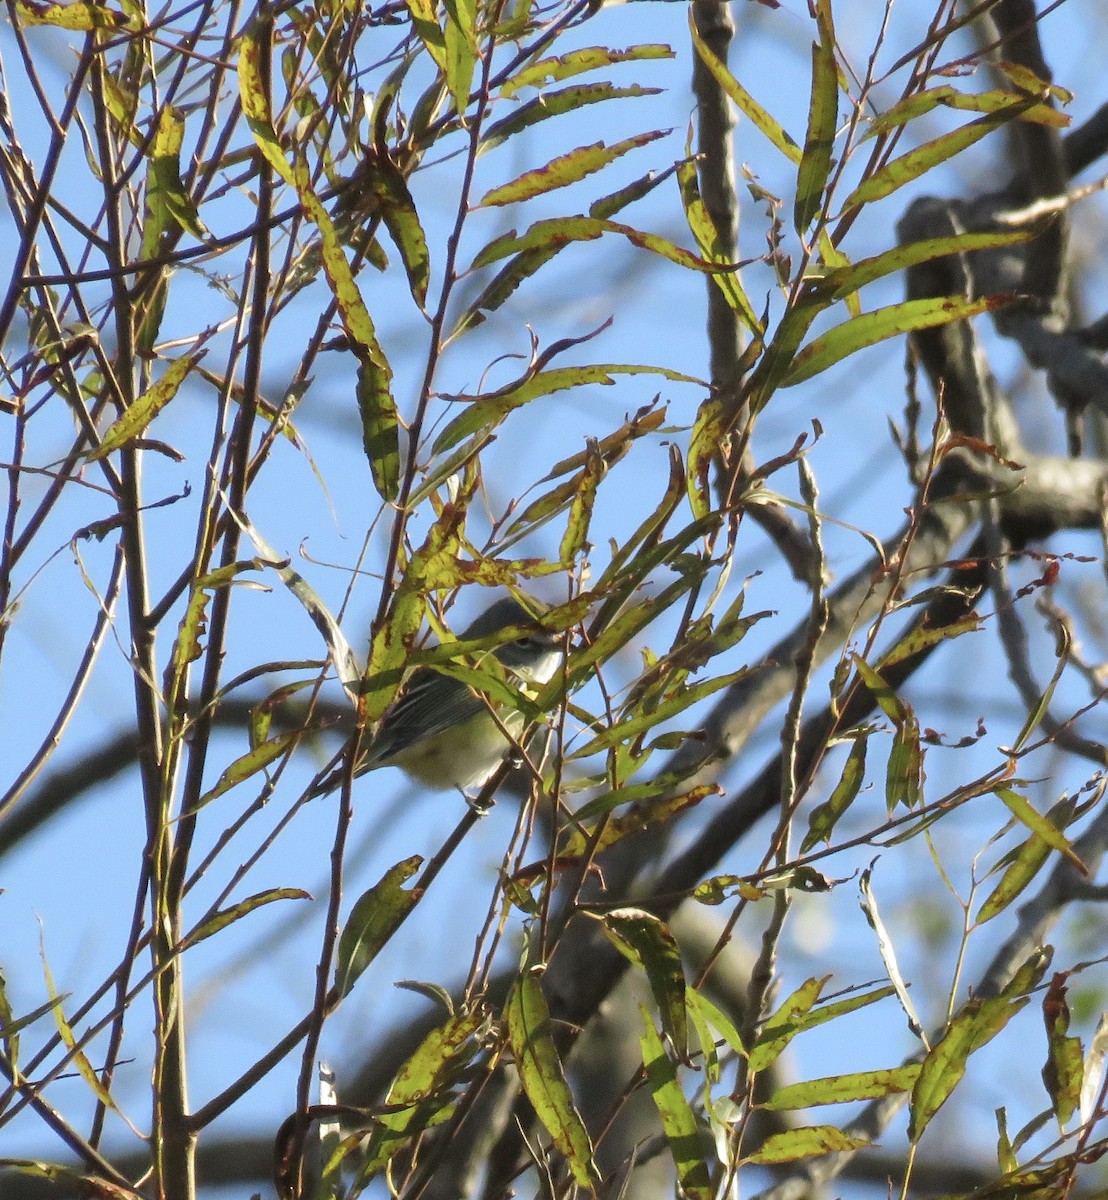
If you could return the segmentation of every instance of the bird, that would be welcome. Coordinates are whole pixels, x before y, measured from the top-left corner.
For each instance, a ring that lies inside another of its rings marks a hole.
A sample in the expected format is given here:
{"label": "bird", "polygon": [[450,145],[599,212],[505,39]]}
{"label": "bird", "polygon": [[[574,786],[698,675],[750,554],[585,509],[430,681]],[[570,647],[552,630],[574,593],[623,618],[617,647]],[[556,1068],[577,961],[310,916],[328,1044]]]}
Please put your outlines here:
{"label": "bird", "polygon": [[[355,777],[383,767],[396,766],[429,789],[441,791],[456,789],[467,795],[483,787],[517,746],[527,724],[524,713],[511,705],[498,706],[468,684],[423,665],[413,670],[373,736],[364,746],[354,772]],[[518,681],[526,695],[529,686],[541,686],[552,680],[564,657],[564,636],[541,629],[530,611],[510,596],[495,602],[462,631],[461,640],[474,640],[489,637],[512,626],[523,626],[526,632],[490,651],[514,683]],[[341,782],[344,769],[338,767],[311,790],[314,797],[335,790]],[[532,600],[533,609],[541,611],[546,607]]]}

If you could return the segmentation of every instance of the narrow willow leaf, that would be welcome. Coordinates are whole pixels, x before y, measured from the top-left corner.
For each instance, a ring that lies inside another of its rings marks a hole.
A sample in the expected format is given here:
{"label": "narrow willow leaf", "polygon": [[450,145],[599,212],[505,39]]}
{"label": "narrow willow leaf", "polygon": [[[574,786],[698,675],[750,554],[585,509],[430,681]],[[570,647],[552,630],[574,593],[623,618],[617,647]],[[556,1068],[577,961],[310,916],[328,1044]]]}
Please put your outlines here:
{"label": "narrow willow leaf", "polygon": [[[573,858],[585,854],[590,846],[601,852],[628,836],[661,826],[694,807],[708,797],[722,795],[722,789],[716,784],[701,785],[688,791],[665,791],[657,781],[637,787],[627,787],[606,793],[590,801],[575,813],[573,827],[564,832],[559,855]],[[618,807],[631,804],[635,807],[623,815],[607,819],[600,829],[587,823],[597,820]]]}
{"label": "narrow willow leaf", "polygon": [[716,1031],[734,1054],[746,1057],[740,1033],[730,1018],[698,989],[690,987],[686,997],[686,1002],[690,1013]]}
{"label": "narrow willow leaf", "polygon": [[404,175],[385,151],[371,151],[367,154],[365,178],[369,188],[376,200],[381,217],[400,254],[408,279],[410,291],[417,304],[423,307],[426,301],[430,270],[430,262],[426,237]]}
{"label": "narrow willow leaf", "polygon": [[914,1035],[923,1039],[923,1026],[910,995],[908,985],[901,974],[892,940],[881,918],[876,898],[871,888],[872,866],[863,871],[859,886],[861,896],[860,905],[868,923],[877,937],[879,951],[888,976],[908,1020],[909,1028]]}
{"label": "narrow willow leaf", "polygon": [[[265,565],[257,558],[229,564],[201,577],[192,584],[186,609],[180,621],[172,655],[169,674],[170,679],[177,680],[188,666],[202,655],[202,641],[206,626],[207,610],[211,595],[217,589],[230,586],[243,572],[260,570]],[[171,687],[167,702],[171,709],[175,709],[177,699]]]}
{"label": "narrow willow leaf", "polygon": [[675,165],[660,171],[651,171],[614,192],[599,198],[590,205],[588,216],[600,219],[609,219],[628,205],[646,196],[677,171],[677,163]]}
{"label": "narrow willow leaf", "polygon": [[378,883],[369,889],[356,901],[339,938],[336,967],[335,987],[340,997],[346,996],[379,951],[387,942],[420,897],[420,891],[403,887],[423,862],[419,856],[411,856],[390,868]]}
{"label": "narrow willow leaf", "polygon": [[1041,1073],[1059,1128],[1063,1129],[1078,1108],[1080,1101],[1084,1066],[1082,1045],[1079,1038],[1069,1035],[1070,1013],[1066,997],[1066,973],[1059,972],[1054,974],[1042,1001],[1042,1007],[1048,1042],[1048,1056]]}
{"label": "narrow willow leaf", "polygon": [[414,29],[431,57],[445,77],[448,69],[446,43],[444,33],[437,20],[435,0],[406,0]]}
{"label": "narrow willow leaf", "polygon": [[711,50],[698,31],[691,5],[689,11],[689,23],[692,40],[698,55],[713,77],[746,117],[793,163],[799,164],[804,154],[799,146],[770,114],[745,89]]}
{"label": "narrow willow leaf", "polygon": [[963,635],[981,630],[985,624],[975,612],[953,623],[933,627],[922,625],[914,626],[908,634],[882,655],[876,666],[878,672],[914,656],[922,650]]}
{"label": "narrow willow leaf", "polygon": [[836,823],[845,813],[858,795],[864,781],[868,736],[862,733],[855,738],[839,781],[828,800],[814,808],[809,818],[809,826],[800,848],[800,854],[805,855],[822,841],[829,845]]}
{"label": "narrow willow leaf", "polygon": [[187,375],[205,354],[201,352],[184,356],[173,361],[158,381],[145,392],[105,431],[101,443],[89,454],[89,461],[98,461],[141,436],[160,411],[173,400]]}
{"label": "narrow willow leaf", "polygon": [[523,67],[501,86],[501,94],[507,98],[526,87],[538,87],[550,81],[563,80],[579,74],[627,61],[670,59],[675,57],[674,51],[666,44],[641,44],[622,50],[596,46],[577,49],[560,56],[543,59]]}
{"label": "narrow willow leaf", "polygon": [[908,1131],[909,1141],[917,1142],[935,1114],[947,1100],[964,1075],[967,1057],[994,1038],[1028,1002],[1027,992],[1036,986],[1050,961],[1050,951],[1038,950],[1017,970],[1012,980],[999,997],[970,1000],[949,1024],[941,1040],[931,1048],[924,1059],[912,1094]]}
{"label": "narrow willow leaf", "polygon": [[809,379],[860,350],[890,338],[972,317],[1002,307],[1012,301],[1009,295],[995,295],[971,299],[961,296],[933,297],[906,301],[879,309],[849,320],[816,338],[796,354],[781,381],[782,386],[789,387]]}
{"label": "narrow willow leaf", "polygon": [[798,1033],[837,1019],[847,1013],[856,1011],[894,995],[896,990],[890,985],[883,985],[871,991],[849,996],[811,1010],[797,1020]]}
{"label": "narrow willow leaf", "polygon": [[999,882],[981,906],[976,916],[975,924],[980,925],[990,920],[1008,907],[1026,888],[1050,857],[1051,847],[1042,839],[1034,834],[1020,846],[1009,862]]}
{"label": "narrow willow leaf", "polygon": [[576,480],[578,485],[572,498],[565,531],[559,547],[559,562],[569,569],[585,546],[587,541],[597,490],[608,469],[604,458],[596,444],[592,442],[589,461]]}
{"label": "narrow willow leaf", "polygon": [[548,91],[521,106],[509,116],[488,126],[483,132],[480,149],[482,153],[499,146],[511,136],[544,120],[608,100],[660,94],[663,89],[638,85],[617,86],[606,81],[596,83],[576,85],[553,91]]}
{"label": "narrow willow leaf", "polygon": [[[580,746],[574,748],[573,758],[584,758],[638,737],[664,721],[672,719],[702,700],[738,682],[749,674],[751,668],[741,668],[736,671],[679,689],[676,694],[649,711],[620,720]],[[747,628],[755,622],[773,615],[769,610],[746,617]]]}
{"label": "narrow willow leaf", "polygon": [[822,287],[830,290],[834,299],[841,299],[876,280],[936,258],[1025,243],[1035,236],[1029,230],[995,231],[955,234],[948,237],[926,239],[893,248],[880,254],[824,272],[820,282]]}
{"label": "narrow willow leaf", "polygon": [[63,1043],[68,1050],[79,1075],[99,1102],[112,1112],[119,1113],[119,1109],[86,1055],[77,1045],[77,1040],[64,1010],[64,997],[58,994],[43,945],[40,950],[45,985],[56,1027]]}
{"label": "narrow willow leaf", "polygon": [[678,1082],[676,1072],[655,1029],[652,1019],[645,1009],[641,1008],[644,1031],[641,1038],[643,1060],[648,1086],[657,1109],[676,1170],[680,1195],[690,1197],[694,1200],[709,1200],[714,1195],[706,1157],[706,1147],[695,1115]]}
{"label": "narrow willow leaf", "polygon": [[735,413],[717,394],[711,393],[700,403],[689,437],[686,470],[686,483],[690,509],[697,518],[706,517],[713,507],[712,484],[716,465],[733,423]]}
{"label": "narrow willow leaf", "polygon": [[1032,734],[1046,715],[1055,691],[1070,661],[1070,638],[1064,627],[1060,625],[1058,636],[1059,643],[1056,652],[1056,663],[1051,679],[1030,710],[1012,745],[1011,752],[1014,755],[1023,749]]}
{"label": "narrow willow leaf", "polygon": [[754,1154],[742,1157],[742,1164],[778,1164],[798,1161],[824,1154],[850,1151],[869,1145],[868,1139],[858,1137],[851,1137],[835,1126],[823,1125],[795,1129],[769,1136]]}
{"label": "narrow willow leaf", "polygon": [[679,1057],[684,1060],[688,1051],[688,1027],[685,1003],[686,983],[679,949],[670,929],[658,918],[642,909],[624,908],[608,912],[599,918],[604,933],[627,959],[645,972],[662,1021],[662,1027]]}
{"label": "narrow willow leaf", "polygon": [[87,1174],[77,1170],[46,1161],[3,1157],[0,1161],[0,1168],[15,1170],[30,1177],[48,1181],[54,1185],[61,1185],[73,1195],[95,1196],[97,1200],[135,1200],[137,1194],[133,1188],[120,1186],[108,1179],[99,1170],[94,1174]]}
{"label": "narrow willow leaf", "polygon": [[[1015,103],[1024,102],[1026,96],[999,89],[970,93],[960,92],[950,85],[941,85],[911,95],[875,117],[868,126],[864,140],[892,130],[941,107],[957,110],[984,113],[994,113],[1003,111]],[[1069,117],[1046,104],[1036,104],[1022,113],[1019,119],[1060,128],[1070,124]]]}
{"label": "narrow willow leaf", "polygon": [[[452,333],[451,339],[481,323],[487,313],[499,308],[525,280],[534,274],[564,248],[578,239],[574,236],[562,237],[554,235],[537,244],[519,251],[482,290],[479,296],[468,307]],[[566,220],[592,220],[607,221],[623,208],[648,194],[675,172],[676,166],[662,171],[650,172],[615,192],[600,198],[590,206],[588,218],[570,218]],[[606,231],[621,233],[628,227],[614,224],[598,231],[590,228],[583,240],[590,240]],[[498,239],[491,245],[508,248],[495,256],[502,257],[510,252],[516,240],[513,233],[508,239]],[[680,248],[673,246],[673,251],[680,254]],[[496,261],[491,256],[486,262]]]}
{"label": "narrow willow leaf", "polygon": [[666,409],[646,404],[616,431],[589,445],[585,450],[555,464],[540,483],[574,472],[568,479],[530,503],[504,531],[507,539],[537,528],[566,507],[570,503],[583,483],[594,454],[598,455],[608,468],[621,460],[632,448],[636,440],[657,430],[666,420]]}
{"label": "narrow willow leaf", "polygon": [[714,273],[711,277],[730,307],[740,318],[745,326],[757,337],[761,337],[765,331],[742,287],[735,264],[729,262],[722,250],[720,236],[700,194],[696,165],[693,161],[687,160],[676,167],[686,218],[705,260],[729,269]]}
{"label": "narrow willow leaf", "polygon": [[758,1106],[771,1110],[790,1110],[822,1105],[874,1099],[905,1092],[912,1088],[920,1070],[920,1064],[914,1063],[891,1069],[852,1073],[786,1085],[776,1090],[770,1098]]}
{"label": "narrow willow leaf", "polygon": [[594,1151],[584,1124],[575,1106],[552,1036],[549,1011],[536,974],[526,968],[512,989],[505,1007],[507,1034],[522,1086],[539,1120],[565,1159],[578,1185],[593,1194],[597,1181],[593,1171]]}
{"label": "narrow willow leaf", "polygon": [[1049,819],[1033,807],[1027,799],[1010,788],[1005,787],[996,789],[996,794],[1009,809],[1018,820],[1053,849],[1064,855],[1086,878],[1089,874],[1088,869],[1077,855],[1068,839]]}
{"label": "narrow willow leaf", "polygon": [[639,230],[630,226],[591,215],[586,217],[578,215],[537,221],[521,235],[514,230],[500,236],[483,248],[473,261],[474,268],[484,266],[513,254],[539,250],[556,252],[572,242],[595,240],[606,233],[614,233],[624,237],[633,244],[684,267],[706,273],[728,272],[735,269],[733,264],[712,263],[686,250],[665,238]]}
{"label": "narrow willow leaf", "polygon": [[[300,155],[290,162],[284,154],[272,123],[270,98],[266,89],[262,55],[268,53],[270,26],[265,18],[257,17],[241,40],[238,70],[240,97],[255,141],[270,165],[295,189],[306,216],[318,228],[323,267],[348,336],[365,374],[360,380],[359,399],[364,438],[373,478],[383,499],[390,501],[395,498],[390,464],[399,457],[396,406],[390,390],[392,373],[335,226],[323,203],[315,193],[306,160]],[[415,11],[431,0],[410,0],[414,23],[420,24]]]}
{"label": "narrow willow leaf", "polygon": [[939,137],[898,157],[877,170],[849,196],[843,206],[844,211],[886,197],[906,184],[920,178],[936,166],[960,153],[1011,120],[1021,116],[1037,105],[1035,100],[1022,98],[997,113],[985,115],[959,129]]}
{"label": "narrow willow leaf", "polygon": [[387,365],[383,368],[368,355],[358,354],[356,395],[362,430],[363,446],[375,486],[380,496],[387,502],[394,502],[399,492],[400,469],[399,414],[390,391],[392,374]]}
{"label": "narrow willow leaf", "polygon": [[225,768],[214,786],[200,797],[195,806],[198,810],[263,770],[284,755],[300,741],[300,732],[286,732],[252,748]]}
{"label": "narrow willow leaf", "polygon": [[886,715],[893,721],[899,725],[908,719],[909,710],[876,670],[859,655],[852,655],[853,664],[862,681],[872,694],[875,701]]}
{"label": "narrow willow leaf", "polygon": [[298,888],[285,887],[271,889],[253,895],[226,909],[222,909],[203,922],[183,939],[182,948],[193,946],[239,920],[259,908],[278,901],[292,899],[312,899],[310,893]]}
{"label": "narrow willow leaf", "polygon": [[488,395],[462,396],[453,399],[466,403],[465,409],[449,423],[438,437],[433,447],[433,454],[441,454],[480,430],[497,424],[510,412],[542,396],[582,386],[614,386],[616,375],[657,374],[673,381],[694,383],[693,378],[665,368],[634,364],[595,364],[575,367],[554,368],[531,375]]}
{"label": "narrow willow leaf", "polygon": [[383,1109],[370,1134],[358,1150],[364,1158],[359,1164],[358,1182],[363,1185],[402,1148],[437,1119],[455,1101],[451,1089],[483,1048],[478,1033],[488,1024],[486,1014],[478,1007],[471,1011],[452,1016],[442,1025],[429,1033],[397,1074],[385,1097]]}
{"label": "narrow willow leaf", "polygon": [[772,1065],[801,1029],[799,1021],[813,1008],[830,976],[811,978],[797,988],[763,1024],[749,1055],[749,1066],[752,1071],[759,1072]]}
{"label": "narrow willow leaf", "polygon": [[807,129],[803,154],[798,167],[796,195],[794,202],[794,227],[802,237],[823,206],[823,195],[831,169],[833,148],[838,119],[838,83],[835,56],[835,38],[829,2],[821,0],[815,10],[819,37],[812,47],[812,81]]}
{"label": "narrow willow leaf", "polygon": [[911,810],[919,808],[923,799],[922,786],[924,778],[923,756],[918,719],[910,710],[905,719],[896,728],[886,770],[886,807],[890,817],[899,804]]}
{"label": "narrow willow leaf", "polygon": [[161,110],[150,151],[149,170],[147,181],[146,202],[151,228],[143,230],[142,251],[144,258],[157,252],[161,234],[175,225],[199,238],[206,237],[208,232],[200,219],[195,203],[185,190],[180,171],[180,152],[183,144],[184,120],[180,109],[167,105]]}
{"label": "narrow willow leaf", "polygon": [[444,74],[457,113],[462,114],[467,109],[471,84],[478,53],[475,25],[477,0],[445,0],[446,23],[443,31],[444,63]]}
{"label": "narrow willow leaf", "polygon": [[83,0],[76,0],[70,3],[43,3],[38,0],[17,0],[16,7],[22,22],[29,25],[49,25],[68,30],[87,32],[99,29],[111,29],[126,26],[129,22],[123,13],[110,9],[99,3],[88,3]]}
{"label": "narrow willow leaf", "polygon": [[547,192],[572,184],[602,169],[626,153],[669,135],[672,130],[657,130],[633,136],[610,146],[600,142],[580,147],[564,155],[556,157],[544,166],[525,172],[509,183],[490,189],[476,207],[498,206],[525,201]]}
{"label": "narrow willow leaf", "polygon": [[52,1011],[55,1007],[64,1003],[69,997],[70,993],[64,993],[45,1002],[21,1017],[15,1017],[6,994],[6,983],[0,974],[0,1044],[5,1045],[13,1075],[18,1073],[17,1065],[19,1056],[19,1033]]}
{"label": "narrow willow leaf", "polygon": [[746,393],[748,410],[755,415],[762,411],[791,368],[800,345],[815,320],[831,303],[818,289],[809,289],[786,310],[771,341],[765,349],[751,374]]}

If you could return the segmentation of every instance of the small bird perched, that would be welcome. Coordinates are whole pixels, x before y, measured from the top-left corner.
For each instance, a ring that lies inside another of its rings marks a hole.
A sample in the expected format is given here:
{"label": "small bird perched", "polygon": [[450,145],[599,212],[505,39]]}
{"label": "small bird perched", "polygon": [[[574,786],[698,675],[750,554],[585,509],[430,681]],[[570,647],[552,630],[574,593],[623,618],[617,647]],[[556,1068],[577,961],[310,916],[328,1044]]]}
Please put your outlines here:
{"label": "small bird perched", "polygon": [[[397,766],[427,787],[438,790],[458,789],[464,792],[483,787],[518,743],[526,725],[525,714],[512,706],[495,704],[464,682],[442,674],[427,665],[414,669],[356,766],[355,777],[385,766]],[[536,627],[532,614],[511,597],[495,602],[460,634],[463,640],[486,638],[512,626],[530,627],[529,631],[487,653],[495,657],[507,672],[523,685],[543,685],[552,679],[564,656],[562,637]],[[340,767],[313,789],[313,796],[335,790],[343,776]]]}

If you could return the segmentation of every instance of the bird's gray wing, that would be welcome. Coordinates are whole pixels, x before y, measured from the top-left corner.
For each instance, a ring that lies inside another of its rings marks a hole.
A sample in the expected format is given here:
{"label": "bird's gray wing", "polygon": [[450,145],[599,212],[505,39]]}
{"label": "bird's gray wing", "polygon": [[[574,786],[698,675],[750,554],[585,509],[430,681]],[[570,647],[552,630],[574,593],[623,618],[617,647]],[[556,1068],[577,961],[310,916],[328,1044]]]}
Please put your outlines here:
{"label": "bird's gray wing", "polygon": [[459,680],[440,674],[427,666],[414,671],[395,703],[386,714],[375,738],[367,750],[366,765],[382,763],[410,747],[413,743],[464,723],[488,709],[485,701]]}

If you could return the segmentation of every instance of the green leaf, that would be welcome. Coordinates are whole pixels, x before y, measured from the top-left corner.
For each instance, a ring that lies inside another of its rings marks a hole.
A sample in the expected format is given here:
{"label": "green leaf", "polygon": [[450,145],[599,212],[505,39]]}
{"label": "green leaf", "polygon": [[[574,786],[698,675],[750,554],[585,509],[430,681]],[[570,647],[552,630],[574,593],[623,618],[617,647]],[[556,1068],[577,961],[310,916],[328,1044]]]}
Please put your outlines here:
{"label": "green leaf", "polygon": [[252,748],[225,768],[214,786],[200,797],[195,806],[198,810],[266,768],[298,744],[302,734],[298,731],[282,733]]}
{"label": "green leaf", "polygon": [[483,132],[480,149],[482,153],[499,146],[511,136],[544,120],[594,104],[613,99],[640,97],[659,94],[663,89],[638,85],[618,86],[605,81],[596,83],[576,85],[554,91],[549,91],[522,105],[509,116],[488,126]]}
{"label": "green leaf", "polygon": [[[241,40],[238,73],[242,106],[259,149],[281,178],[293,186],[307,218],[317,227],[320,237],[320,252],[326,276],[359,363],[359,401],[364,439],[374,481],[383,499],[390,502],[395,496],[392,463],[398,460],[397,409],[390,390],[392,373],[333,221],[314,190],[307,162],[299,152],[291,163],[286,158],[272,123],[270,98],[265,84],[264,55],[268,53],[271,27],[265,18],[257,17]],[[410,0],[414,21],[420,25],[415,11],[432,0]],[[410,226],[405,226],[405,237],[414,238]]]}
{"label": "green leaf", "polygon": [[985,115],[959,129],[941,136],[898,157],[877,170],[850,195],[843,206],[844,211],[886,197],[903,186],[921,177],[939,164],[952,158],[1011,120],[1023,115],[1036,106],[1035,99],[1020,97],[1000,111]]}
{"label": "green leaf", "polygon": [[1059,828],[1037,810],[1022,796],[1010,788],[1005,787],[996,789],[997,795],[1019,821],[1050,847],[1062,854],[1087,878],[1089,874],[1088,869],[1075,852],[1071,844]]}
{"label": "green leaf", "polygon": [[[448,72],[446,40],[437,18],[435,0],[406,0],[414,29],[431,57],[446,78]],[[464,102],[459,111],[463,111],[465,107]]]}
{"label": "green leaf", "polygon": [[37,0],[17,0],[16,8],[23,23],[30,25],[49,25],[68,30],[86,32],[99,29],[113,29],[128,25],[128,20],[124,15],[99,3],[89,3],[84,0],[62,3],[42,3]]}
{"label": "green leaf", "polygon": [[364,178],[377,203],[381,217],[401,257],[408,279],[410,291],[417,304],[422,308],[426,301],[430,270],[428,246],[406,179],[386,151],[370,151],[367,154]]}
{"label": "green leaf", "polygon": [[695,382],[692,378],[666,368],[634,364],[594,364],[581,366],[557,368],[527,376],[493,393],[482,395],[451,397],[456,401],[467,403],[465,409],[448,424],[438,437],[433,447],[433,454],[441,454],[482,429],[499,424],[507,414],[539,397],[581,386],[614,386],[614,375],[657,374],[674,381]]}
{"label": "green leaf", "polygon": [[[1038,835],[1034,834],[1004,857],[1005,869],[998,884],[982,905],[976,916],[976,924],[983,924],[1002,911],[1021,894],[1047,861],[1051,852],[1051,846]],[[1066,828],[1076,817],[1076,808],[1072,798],[1065,796],[1054,804],[1044,818],[1058,829]]]}
{"label": "green leaf", "polygon": [[770,1098],[758,1106],[771,1110],[789,1110],[829,1104],[875,1099],[908,1091],[912,1088],[921,1069],[919,1064],[908,1064],[895,1068],[846,1074],[787,1085],[777,1089]]}
{"label": "green leaf", "polygon": [[346,996],[379,951],[386,943],[422,895],[417,889],[404,889],[404,883],[412,877],[422,864],[422,857],[411,856],[390,868],[378,883],[369,889],[356,901],[339,938],[335,986],[340,997]]}
{"label": "green leaf", "polygon": [[[941,107],[957,110],[984,113],[1000,112],[1025,99],[1026,95],[1018,95],[1006,90],[993,89],[975,93],[958,92],[952,85],[940,85],[908,96],[874,118],[870,123],[863,140],[888,132]],[[1044,103],[1033,106],[1021,114],[1020,119],[1055,127],[1064,127],[1070,123],[1069,117]]]}
{"label": "green leaf", "polygon": [[736,266],[723,252],[719,233],[700,195],[696,166],[690,159],[677,166],[677,174],[687,221],[701,251],[706,261],[728,269],[713,273],[711,277],[730,307],[753,334],[760,338],[764,333],[764,326],[755,313],[742,287]]}
{"label": "green leaf", "polygon": [[834,141],[838,119],[838,83],[835,56],[835,38],[829,0],[819,0],[815,10],[819,39],[812,47],[812,82],[807,130],[803,155],[798,167],[796,196],[794,202],[794,227],[802,237],[823,206],[823,192],[830,174]]}
{"label": "green leaf", "polygon": [[763,1024],[749,1055],[749,1068],[755,1072],[763,1071],[775,1061],[802,1028],[800,1021],[813,1008],[830,976],[819,978],[810,978],[792,993]]}
{"label": "green leaf", "polygon": [[1044,997],[1042,1006],[1048,1041],[1048,1057],[1041,1073],[1059,1126],[1062,1130],[1078,1108],[1081,1095],[1084,1072],[1084,1056],[1080,1038],[1069,1036],[1070,1012],[1066,997],[1066,973],[1055,973]]}
{"label": "green leaf", "polygon": [[447,1114],[455,1099],[451,1090],[483,1049],[479,1034],[487,1023],[487,1016],[479,1007],[471,1011],[452,1016],[441,1026],[429,1032],[393,1080],[369,1135],[359,1147],[358,1184],[363,1185],[401,1149],[425,1129],[438,1122]]}
{"label": "green leaf", "polygon": [[913,657],[921,651],[944,642],[983,629],[984,622],[975,612],[957,621],[937,626],[916,625],[879,659],[876,670],[880,671]]}
{"label": "green leaf", "polygon": [[644,1030],[641,1040],[644,1067],[652,1098],[659,1113],[663,1129],[676,1169],[680,1195],[695,1200],[709,1200],[714,1195],[706,1155],[707,1147],[695,1115],[680,1086],[673,1066],[646,1010],[641,1008]]}
{"label": "green leaf", "polygon": [[565,532],[559,545],[559,563],[568,568],[572,567],[577,556],[586,546],[596,494],[600,483],[607,473],[607,464],[596,443],[589,439],[591,453],[586,466],[575,479],[577,486],[572,498]]}
{"label": "green leaf", "polygon": [[936,1112],[942,1107],[964,1075],[967,1058],[998,1034],[1028,1002],[1025,992],[1035,986],[1049,960],[1049,955],[1037,951],[1017,972],[1013,980],[999,997],[971,1000],[950,1022],[942,1038],[926,1055],[912,1093],[908,1131],[909,1141],[917,1142]]}
{"label": "green leaf", "polygon": [[458,114],[463,114],[467,108],[474,69],[479,53],[475,28],[477,0],[444,0],[446,19],[443,35],[444,60],[444,74]]}
{"label": "green leaf", "polygon": [[658,918],[642,909],[624,908],[608,912],[599,918],[605,935],[627,959],[645,972],[661,1017],[663,1028],[678,1056],[684,1060],[688,1051],[688,1031],[686,1005],[686,983],[679,948],[669,928]]}
{"label": "green leaf", "polygon": [[399,493],[400,465],[399,428],[399,414],[390,390],[392,374],[387,366],[383,369],[370,355],[358,354],[356,395],[362,431],[363,446],[375,486],[380,496],[387,502],[393,502]]}
{"label": "green leaf", "polygon": [[1025,243],[1035,235],[1027,230],[1012,231],[994,231],[956,234],[946,237],[926,239],[893,248],[880,254],[825,272],[820,279],[820,287],[829,290],[834,299],[842,299],[875,280],[937,258]]}
{"label": "green leaf", "polygon": [[869,1144],[867,1138],[851,1137],[835,1126],[821,1125],[801,1128],[770,1135],[754,1154],[742,1157],[742,1164],[778,1164],[797,1161],[829,1153],[845,1152],[861,1148]]}
{"label": "green leaf", "polygon": [[689,11],[689,22],[692,41],[699,56],[715,80],[749,120],[793,163],[799,164],[803,156],[801,148],[769,113],[745,89],[711,50],[698,32],[691,5]]}
{"label": "green leaf", "polygon": [[913,712],[908,712],[905,718],[896,728],[886,770],[886,806],[890,817],[899,804],[909,809],[916,809],[921,805],[923,797],[922,788],[924,776],[923,755],[918,720]]}
{"label": "green leaf", "polygon": [[89,461],[98,461],[141,436],[160,411],[174,398],[187,375],[206,353],[202,351],[172,361],[160,379],[145,392],[105,431],[101,443],[89,454]]}
{"label": "green leaf", "polygon": [[821,842],[830,843],[835,826],[856,798],[864,781],[868,735],[860,733],[854,740],[840,779],[829,799],[813,809],[809,818],[809,827],[800,847],[800,854],[804,855]]}
{"label": "green leaf", "polygon": [[594,1151],[584,1124],[575,1106],[552,1037],[549,1011],[536,972],[526,969],[512,989],[505,1008],[507,1034],[523,1089],[542,1124],[565,1159],[578,1185],[594,1194],[597,1179],[594,1173]]}
{"label": "green leaf", "polygon": [[574,183],[600,170],[631,150],[639,148],[668,135],[672,130],[659,130],[636,135],[609,146],[602,142],[580,147],[564,155],[556,157],[544,166],[525,172],[509,183],[490,189],[476,207],[498,206],[525,201],[545,193]]}
{"label": "green leaf", "polygon": [[202,941],[237,921],[256,909],[278,901],[290,899],[312,899],[310,893],[298,888],[285,887],[270,889],[253,895],[226,909],[220,910],[204,921],[183,940],[183,947],[191,947]]}
{"label": "green leaf", "polygon": [[583,73],[626,61],[673,59],[675,55],[673,50],[666,44],[641,44],[622,50],[596,46],[577,49],[560,56],[543,59],[523,67],[501,86],[501,95],[508,97],[526,87],[536,87],[553,80],[562,80]]}
{"label": "green leaf", "polygon": [[180,153],[183,142],[184,120],[180,109],[167,105],[161,110],[150,151],[146,196],[148,219],[143,231],[141,256],[149,257],[157,253],[161,234],[175,225],[199,238],[207,236],[207,231],[200,219],[195,203],[185,190],[180,173]]}
{"label": "green leaf", "polygon": [[782,386],[789,387],[807,380],[862,349],[893,337],[969,318],[1001,307],[1011,302],[1012,296],[995,295],[971,299],[961,296],[933,297],[911,300],[888,306],[846,321],[816,338],[795,356],[782,378]]}
{"label": "green leaf", "polygon": [[515,253],[543,252],[549,257],[570,243],[597,239],[605,233],[619,234],[638,247],[647,250],[681,266],[706,273],[712,273],[735,270],[733,264],[721,264],[709,262],[665,238],[639,230],[627,225],[593,216],[573,216],[537,221],[521,236],[513,230],[497,238],[483,249],[474,260],[474,268],[486,265]]}
{"label": "green leaf", "polygon": [[910,710],[906,707],[893,690],[885,681],[878,671],[859,655],[855,654],[851,659],[862,681],[871,693],[875,701],[885,714],[899,726],[908,719]]}

